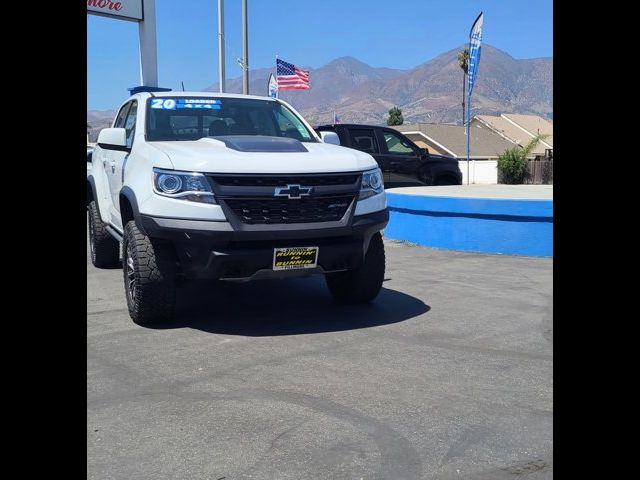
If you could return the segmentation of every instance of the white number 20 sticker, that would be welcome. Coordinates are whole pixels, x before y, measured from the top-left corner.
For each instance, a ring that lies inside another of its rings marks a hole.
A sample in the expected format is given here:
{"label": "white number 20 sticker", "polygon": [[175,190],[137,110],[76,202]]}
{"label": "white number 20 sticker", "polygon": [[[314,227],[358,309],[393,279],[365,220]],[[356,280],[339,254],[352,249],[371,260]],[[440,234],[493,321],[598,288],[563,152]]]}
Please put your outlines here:
{"label": "white number 20 sticker", "polygon": [[172,110],[176,108],[176,101],[173,99],[166,99],[156,98],[151,100],[151,108],[156,109],[168,109]]}

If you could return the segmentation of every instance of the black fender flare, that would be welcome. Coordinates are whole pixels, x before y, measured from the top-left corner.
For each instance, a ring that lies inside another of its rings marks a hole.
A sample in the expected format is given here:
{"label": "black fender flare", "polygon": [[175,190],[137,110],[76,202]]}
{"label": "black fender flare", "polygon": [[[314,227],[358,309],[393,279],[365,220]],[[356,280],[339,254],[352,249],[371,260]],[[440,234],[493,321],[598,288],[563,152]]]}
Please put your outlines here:
{"label": "black fender flare", "polygon": [[[120,191],[120,196],[124,196],[128,201],[131,207],[133,215],[133,218],[138,228],[142,233],[146,235],[146,233],[142,224],[141,218],[138,205],[136,196],[133,190],[128,186],[124,186]],[[122,208],[120,208],[121,212],[122,215]],[[124,220],[123,222],[123,229],[124,227]]]}

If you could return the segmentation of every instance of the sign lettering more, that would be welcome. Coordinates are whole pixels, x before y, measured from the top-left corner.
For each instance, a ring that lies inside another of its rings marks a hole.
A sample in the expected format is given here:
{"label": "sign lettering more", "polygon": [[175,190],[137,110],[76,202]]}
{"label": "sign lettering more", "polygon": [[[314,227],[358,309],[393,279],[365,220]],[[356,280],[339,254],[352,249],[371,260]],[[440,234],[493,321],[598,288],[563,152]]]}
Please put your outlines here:
{"label": "sign lettering more", "polygon": [[87,13],[128,20],[143,21],[143,0],[120,0],[116,1],[110,0],[87,0]]}

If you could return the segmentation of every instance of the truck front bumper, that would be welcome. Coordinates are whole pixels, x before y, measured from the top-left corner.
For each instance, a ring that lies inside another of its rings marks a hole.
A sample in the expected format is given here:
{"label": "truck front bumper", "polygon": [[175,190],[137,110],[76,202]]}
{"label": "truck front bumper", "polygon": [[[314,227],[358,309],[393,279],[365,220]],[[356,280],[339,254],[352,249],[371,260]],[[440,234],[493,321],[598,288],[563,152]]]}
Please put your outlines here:
{"label": "truck front bumper", "polygon": [[[174,245],[181,267],[181,271],[186,278],[243,280],[334,272],[357,268],[362,262],[372,236],[386,226],[389,218],[388,209],[372,213],[353,216],[350,224],[326,227],[317,224],[263,225],[250,229],[236,230],[229,222],[189,220],[140,215],[139,225],[150,238],[169,241]],[[273,271],[272,266],[274,248],[313,246],[319,246],[317,268],[301,270]]]}

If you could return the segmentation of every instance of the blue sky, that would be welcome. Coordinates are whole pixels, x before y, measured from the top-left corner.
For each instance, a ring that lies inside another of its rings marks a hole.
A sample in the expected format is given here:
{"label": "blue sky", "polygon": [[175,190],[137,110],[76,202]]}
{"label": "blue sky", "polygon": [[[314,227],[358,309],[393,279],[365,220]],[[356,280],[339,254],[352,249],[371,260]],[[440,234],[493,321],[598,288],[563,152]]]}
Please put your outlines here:
{"label": "blue sky", "polygon": [[[516,58],[552,57],[552,0],[387,0],[324,0],[320,2],[305,2],[290,0],[248,0],[249,22],[249,62],[251,69],[273,66],[276,53],[285,61],[317,68],[338,57],[352,56],[374,67],[411,68],[468,41],[469,28],[481,10],[485,13],[483,41],[507,52]],[[156,0],[159,86],[181,89],[180,82],[189,90],[200,90],[217,81],[217,0]],[[88,109],[93,110],[113,109],[122,102],[128,93],[126,89],[139,84],[138,28],[135,23],[87,15],[87,61]],[[227,79],[242,75],[236,59],[242,55],[241,18],[241,0],[225,0],[226,71]]]}

